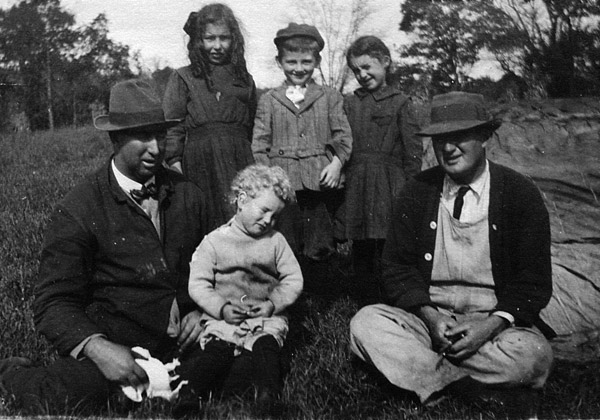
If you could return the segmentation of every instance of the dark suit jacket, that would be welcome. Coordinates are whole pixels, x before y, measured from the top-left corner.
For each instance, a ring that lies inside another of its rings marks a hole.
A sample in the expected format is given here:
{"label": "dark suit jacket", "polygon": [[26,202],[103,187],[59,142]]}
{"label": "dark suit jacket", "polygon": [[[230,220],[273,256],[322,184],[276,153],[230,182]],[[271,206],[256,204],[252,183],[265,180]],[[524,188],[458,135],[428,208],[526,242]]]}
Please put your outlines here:
{"label": "dark suit jacket", "polygon": [[202,191],[175,172],[163,170],[156,174],[161,224],[161,239],[150,219],[120,188],[113,174],[109,160],[107,164],[71,191],[56,208],[49,223],[42,252],[34,308],[34,317],[38,330],[49,339],[61,355],[66,355],[85,338],[95,333],[105,334],[109,340],[129,346],[139,345],[158,355],[165,350],[160,344],[168,341],[166,334],[172,302],[177,297],[182,316],[195,308],[187,292],[189,264],[192,254],[206,232],[206,212]]}
{"label": "dark suit jacket", "polygon": [[[489,238],[492,269],[498,303],[496,310],[512,313],[518,326],[537,326],[550,338],[554,333],[539,317],[539,313],[548,303],[552,293],[549,216],[540,193],[531,180],[508,168],[490,162]],[[389,232],[383,252],[383,280],[386,294],[392,305],[409,310],[422,305],[431,303],[429,289],[433,264],[438,210],[445,172],[439,166],[421,173],[407,184],[396,203]]]}

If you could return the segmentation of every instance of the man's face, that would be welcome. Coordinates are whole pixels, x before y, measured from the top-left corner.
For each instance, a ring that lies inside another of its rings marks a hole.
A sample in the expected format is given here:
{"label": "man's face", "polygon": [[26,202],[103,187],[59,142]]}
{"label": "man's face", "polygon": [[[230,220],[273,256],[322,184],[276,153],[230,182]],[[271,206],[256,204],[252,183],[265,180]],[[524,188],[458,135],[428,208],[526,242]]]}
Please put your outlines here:
{"label": "man's face", "polygon": [[468,184],[478,176],[485,169],[485,147],[488,137],[488,133],[484,130],[471,130],[466,131],[441,135],[432,137],[433,147],[438,163],[451,178],[458,183],[463,184]]}
{"label": "man's face", "polygon": [[311,78],[315,69],[319,63],[312,52],[296,52],[284,51],[283,54],[278,62],[285,75],[286,78],[289,84],[300,86],[305,85]]}
{"label": "man's face", "polygon": [[143,184],[157,172],[161,165],[164,157],[166,130],[159,130],[149,131],[125,131],[118,134],[118,139],[114,144],[115,154],[114,161],[116,166],[124,175],[133,180]]}

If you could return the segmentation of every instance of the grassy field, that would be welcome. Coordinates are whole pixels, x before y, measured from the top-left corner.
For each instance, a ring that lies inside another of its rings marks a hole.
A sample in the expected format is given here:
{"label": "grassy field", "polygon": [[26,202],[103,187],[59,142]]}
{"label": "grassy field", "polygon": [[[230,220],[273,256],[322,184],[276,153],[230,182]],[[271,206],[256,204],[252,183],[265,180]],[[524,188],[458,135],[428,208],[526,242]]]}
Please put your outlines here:
{"label": "grassy field", "polygon": [[[425,408],[410,394],[396,389],[352,358],[348,349],[348,323],[358,307],[352,296],[353,285],[348,258],[341,254],[322,274],[318,284],[312,283],[295,309],[295,316],[289,341],[291,361],[284,392],[286,407],[283,418],[294,419],[496,419],[507,417],[504,407],[447,399],[434,408]],[[22,134],[0,134],[0,329],[2,336],[0,344],[0,358],[17,355],[27,356],[40,363],[50,362],[55,355],[45,341],[35,333],[30,306],[39,254],[45,226],[52,208],[76,182],[103,162],[110,153],[109,141],[105,136],[89,127],[48,133]],[[539,419],[600,418],[600,363],[581,365],[558,361],[542,397]],[[164,418],[169,416],[169,407],[161,401],[147,401],[138,406],[117,400],[102,415],[107,417]],[[209,401],[206,418],[231,419],[250,418],[251,404],[242,397]],[[0,417],[19,415],[8,403],[1,402]]]}

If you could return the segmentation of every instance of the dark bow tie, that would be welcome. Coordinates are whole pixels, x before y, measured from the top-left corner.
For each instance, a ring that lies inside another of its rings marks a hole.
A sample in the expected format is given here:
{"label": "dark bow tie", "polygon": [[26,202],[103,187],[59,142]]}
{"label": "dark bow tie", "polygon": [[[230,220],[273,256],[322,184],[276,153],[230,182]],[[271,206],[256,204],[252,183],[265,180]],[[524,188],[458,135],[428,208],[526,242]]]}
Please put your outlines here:
{"label": "dark bow tie", "polygon": [[147,185],[143,185],[141,189],[133,189],[129,191],[131,195],[136,201],[140,202],[148,198],[152,198],[157,199],[158,189],[154,183]]}

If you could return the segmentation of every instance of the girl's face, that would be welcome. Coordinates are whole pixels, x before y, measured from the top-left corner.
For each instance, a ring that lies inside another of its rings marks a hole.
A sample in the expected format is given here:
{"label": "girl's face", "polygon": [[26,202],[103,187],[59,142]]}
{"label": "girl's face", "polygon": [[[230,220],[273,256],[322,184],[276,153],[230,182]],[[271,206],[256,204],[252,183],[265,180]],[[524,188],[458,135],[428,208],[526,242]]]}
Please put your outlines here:
{"label": "girl's face", "polygon": [[385,86],[386,86],[386,77],[387,71],[390,65],[390,57],[384,56],[380,61],[380,59],[366,55],[362,55],[357,57],[351,57],[350,63],[350,67],[360,85],[368,91],[375,91]]}
{"label": "girl's face", "polygon": [[237,200],[237,208],[236,219],[244,230],[252,237],[259,237],[269,232],[274,228],[277,218],[285,206],[284,202],[270,188],[259,191],[255,198],[249,196],[244,192],[240,193]]}
{"label": "girl's face", "polygon": [[230,56],[230,51],[232,44],[232,36],[228,27],[223,23],[208,23],[205,31],[198,43],[198,47],[205,51],[210,63],[216,65],[226,64],[229,60]]}

